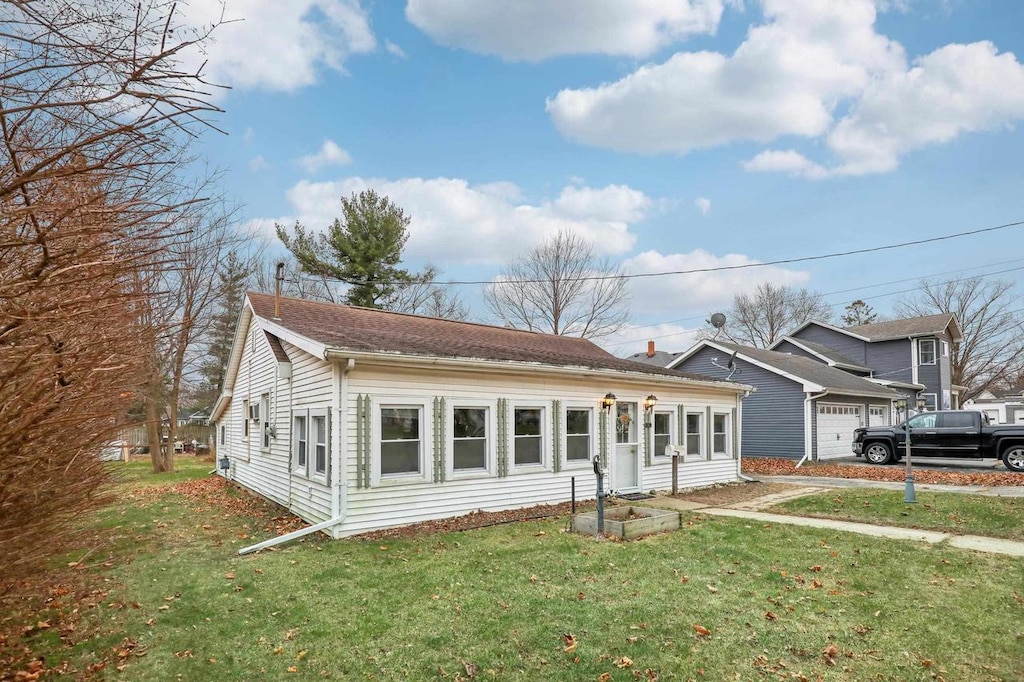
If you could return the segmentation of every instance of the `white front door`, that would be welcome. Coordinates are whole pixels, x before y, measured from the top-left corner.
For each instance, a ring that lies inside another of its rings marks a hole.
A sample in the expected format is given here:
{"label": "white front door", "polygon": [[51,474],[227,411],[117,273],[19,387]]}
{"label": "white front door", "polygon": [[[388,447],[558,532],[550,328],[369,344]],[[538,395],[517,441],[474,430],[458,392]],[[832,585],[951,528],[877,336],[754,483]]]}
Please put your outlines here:
{"label": "white front door", "polygon": [[626,492],[633,491],[639,488],[638,467],[638,445],[637,402],[618,402],[616,406],[615,435],[615,459],[612,474],[611,489]]}
{"label": "white front door", "polygon": [[817,411],[817,456],[819,460],[848,456],[852,456],[853,431],[861,425],[861,413],[862,407],[858,405],[819,403]]}

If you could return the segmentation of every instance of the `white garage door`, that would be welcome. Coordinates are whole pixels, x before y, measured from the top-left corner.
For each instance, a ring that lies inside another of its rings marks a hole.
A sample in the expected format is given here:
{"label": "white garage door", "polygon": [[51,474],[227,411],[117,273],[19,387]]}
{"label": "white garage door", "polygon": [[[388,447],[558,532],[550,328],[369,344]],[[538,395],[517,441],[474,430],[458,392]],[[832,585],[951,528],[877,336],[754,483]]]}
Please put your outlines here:
{"label": "white garage door", "polygon": [[852,455],[852,447],[853,431],[861,425],[862,406],[819,403],[817,418],[817,456],[821,460]]}
{"label": "white garage door", "polygon": [[885,426],[889,425],[889,420],[888,415],[889,411],[886,406],[876,405],[871,405],[869,408],[869,426],[873,427],[878,426]]}

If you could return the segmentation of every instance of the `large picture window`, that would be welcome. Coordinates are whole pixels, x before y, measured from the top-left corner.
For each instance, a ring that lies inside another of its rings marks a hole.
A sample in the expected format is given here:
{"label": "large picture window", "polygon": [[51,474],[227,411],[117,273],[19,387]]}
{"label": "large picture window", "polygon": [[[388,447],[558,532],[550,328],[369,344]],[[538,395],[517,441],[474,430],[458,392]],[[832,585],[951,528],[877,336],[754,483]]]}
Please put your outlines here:
{"label": "large picture window", "polygon": [[685,429],[686,449],[685,455],[687,459],[698,459],[704,456],[703,419],[704,416],[702,412],[688,412],[686,415]]}
{"label": "large picture window", "polygon": [[422,456],[423,449],[422,408],[418,406],[381,406],[380,411],[380,473],[381,477],[394,476],[419,475],[423,473]]}
{"label": "large picture window", "polygon": [[455,471],[486,470],[488,463],[488,452],[489,448],[488,433],[488,409],[479,407],[458,407],[453,410],[453,466]]}
{"label": "large picture window", "polygon": [[933,365],[936,361],[936,339],[922,339],[918,341],[919,365]]}
{"label": "large picture window", "polygon": [[593,411],[589,409],[575,409],[571,408],[566,410],[566,461],[570,463],[585,462],[591,460],[592,424]]}
{"label": "large picture window", "polygon": [[666,447],[671,443],[672,423],[672,412],[655,412],[653,418],[653,456],[658,457],[666,457]]}
{"label": "large picture window", "polygon": [[524,407],[514,409],[514,462],[516,466],[542,465],[542,439],[543,409],[535,407]]}

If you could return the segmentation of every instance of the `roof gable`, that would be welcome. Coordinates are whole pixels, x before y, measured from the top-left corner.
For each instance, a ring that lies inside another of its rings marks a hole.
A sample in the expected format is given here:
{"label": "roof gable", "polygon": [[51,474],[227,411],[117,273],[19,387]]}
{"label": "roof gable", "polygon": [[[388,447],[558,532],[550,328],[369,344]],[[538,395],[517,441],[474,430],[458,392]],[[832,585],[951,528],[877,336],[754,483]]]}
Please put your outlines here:
{"label": "roof gable", "polygon": [[812,392],[822,391],[889,398],[897,396],[893,391],[870,381],[806,357],[718,341],[703,340],[677,358],[670,366],[676,366],[695,354],[700,348],[709,347],[728,353],[736,353],[737,358],[787,378],[803,385],[805,391]]}

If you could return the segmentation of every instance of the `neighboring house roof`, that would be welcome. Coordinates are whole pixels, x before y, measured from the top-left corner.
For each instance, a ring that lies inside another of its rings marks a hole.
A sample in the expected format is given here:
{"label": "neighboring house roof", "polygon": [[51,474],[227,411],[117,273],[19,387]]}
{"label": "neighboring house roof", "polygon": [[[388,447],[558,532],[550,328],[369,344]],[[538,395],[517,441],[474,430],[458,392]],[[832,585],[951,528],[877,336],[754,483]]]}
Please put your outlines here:
{"label": "neighboring house roof", "polygon": [[873,368],[860,364],[829,347],[818,343],[787,336],[772,344],[771,349],[784,342],[788,342],[818,357],[828,365],[851,370],[870,373]]}
{"label": "neighboring house roof", "polygon": [[[808,326],[814,325],[838,332],[863,341],[873,342],[921,336],[937,336],[950,329],[952,340],[956,343],[962,342],[964,336],[954,313],[942,313],[940,314],[851,326],[843,328],[815,320],[809,320],[791,332],[788,337],[792,337]],[[777,345],[781,340],[771,346]]]}
{"label": "neighboring house roof", "polygon": [[679,364],[703,347],[713,347],[725,353],[736,353],[738,358],[746,361],[802,384],[809,391],[827,391],[833,393],[891,399],[898,396],[894,391],[865,379],[806,357],[718,341],[703,340],[676,359],[673,364]]}
{"label": "neighboring house roof", "polygon": [[680,353],[671,353],[663,351],[655,351],[654,355],[652,356],[645,352],[637,353],[626,358],[632,361],[653,365],[659,367],[667,367],[671,361],[677,357]]}
{"label": "neighboring house roof", "polygon": [[847,332],[867,338],[871,341],[878,341],[923,336],[937,336],[947,331],[951,327],[951,336],[954,342],[962,342],[962,334],[955,315],[951,313],[942,313],[933,315],[881,322],[845,327]]}

